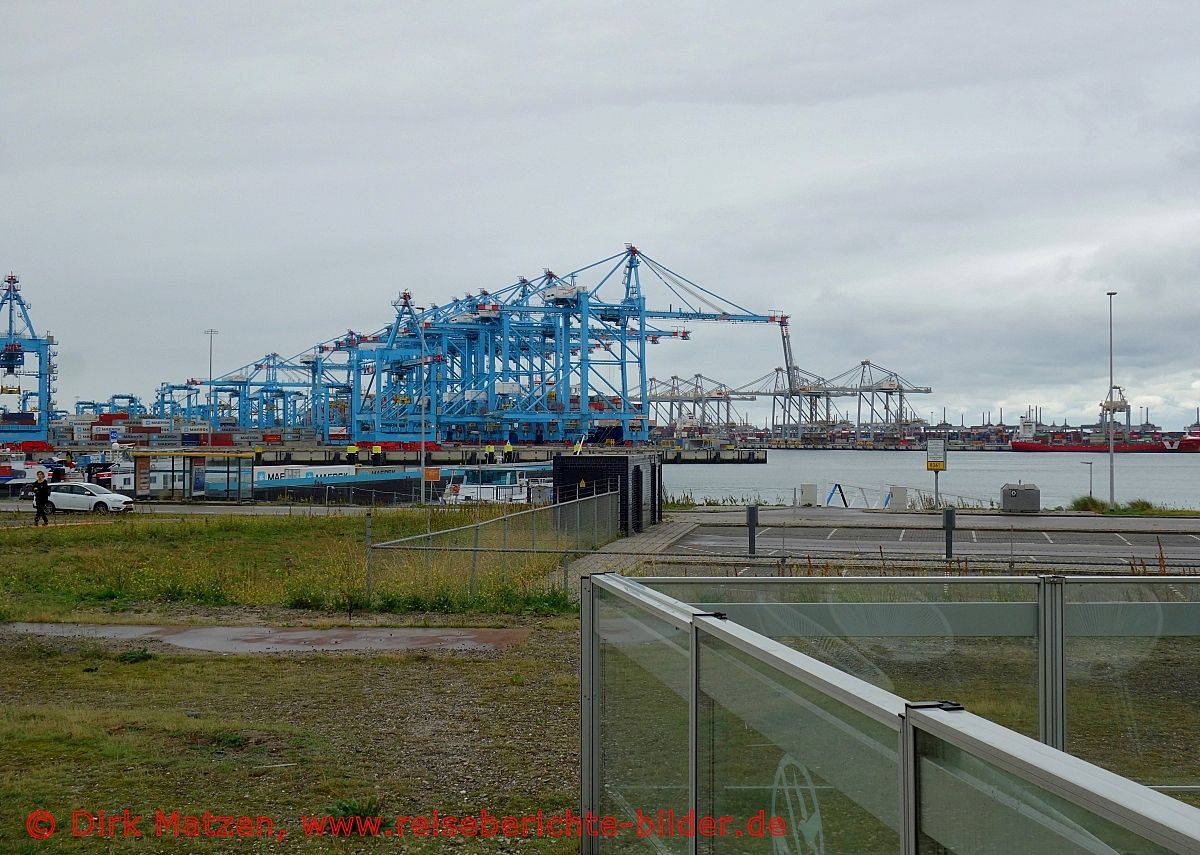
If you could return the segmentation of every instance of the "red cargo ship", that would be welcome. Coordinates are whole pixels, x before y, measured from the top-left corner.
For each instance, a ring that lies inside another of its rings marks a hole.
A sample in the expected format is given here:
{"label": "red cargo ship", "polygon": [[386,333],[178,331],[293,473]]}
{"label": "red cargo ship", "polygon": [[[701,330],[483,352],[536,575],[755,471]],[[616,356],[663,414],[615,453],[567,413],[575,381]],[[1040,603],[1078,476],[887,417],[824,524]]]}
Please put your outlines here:
{"label": "red cargo ship", "polygon": [[[1119,441],[1114,443],[1114,452],[1119,453],[1158,453],[1181,452],[1200,452],[1200,432],[1193,431],[1176,440],[1166,439],[1151,439],[1135,441]],[[1011,450],[1023,452],[1061,452],[1108,453],[1108,441],[1095,443],[1089,442],[1079,442],[1013,439],[1011,443]]]}

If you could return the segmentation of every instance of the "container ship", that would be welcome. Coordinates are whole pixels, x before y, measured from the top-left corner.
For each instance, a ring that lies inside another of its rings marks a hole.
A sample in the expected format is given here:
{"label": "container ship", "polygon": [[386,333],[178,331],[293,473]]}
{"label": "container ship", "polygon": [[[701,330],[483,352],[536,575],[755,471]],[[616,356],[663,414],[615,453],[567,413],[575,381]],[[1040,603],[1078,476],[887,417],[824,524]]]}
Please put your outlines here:
{"label": "container ship", "polygon": [[[1153,438],[1114,442],[1113,449],[1115,453],[1147,453],[1200,452],[1200,433],[1189,433],[1177,439]],[[1109,449],[1108,442],[1078,442],[1032,439],[1028,440],[1014,439],[1011,443],[1011,450],[1019,452],[1058,452],[1107,453]]]}
{"label": "container ship", "polygon": [[[1011,440],[1010,447],[1012,451],[1024,452],[1107,453],[1109,449],[1108,437],[1104,430],[1090,431],[1079,429],[1046,429],[1030,419],[1022,419],[1018,435]],[[1131,432],[1127,426],[1113,442],[1114,453],[1200,453],[1200,426],[1194,426],[1185,433],[1172,435],[1157,431]]]}

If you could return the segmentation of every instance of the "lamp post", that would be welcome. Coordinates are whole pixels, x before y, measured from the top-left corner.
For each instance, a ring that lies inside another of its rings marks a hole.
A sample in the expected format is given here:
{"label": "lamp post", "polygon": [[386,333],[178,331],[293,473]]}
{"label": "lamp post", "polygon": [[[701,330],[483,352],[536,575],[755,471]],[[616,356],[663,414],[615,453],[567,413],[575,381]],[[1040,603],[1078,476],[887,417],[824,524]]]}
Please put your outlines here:
{"label": "lamp post", "polygon": [[1113,297],[1118,293],[1110,290],[1107,294],[1109,305],[1109,347],[1110,381],[1106,414],[1109,438],[1109,507],[1115,507],[1115,437],[1113,417],[1113,400],[1114,383],[1113,360]]}
{"label": "lamp post", "polygon": [[1089,499],[1093,497],[1093,461],[1081,461],[1082,465],[1087,465],[1089,468]]}
{"label": "lamp post", "polygon": [[425,471],[426,449],[426,416],[429,399],[429,385],[426,343],[422,326],[419,322],[417,328],[421,352],[421,388],[419,392],[421,405],[419,467],[421,504],[425,506],[427,499]]}
{"label": "lamp post", "polygon": [[208,377],[209,385],[210,423],[216,426],[216,396],[215,389],[213,385],[213,343],[215,335],[219,334],[219,330],[210,328],[203,331],[209,338],[209,366]]}

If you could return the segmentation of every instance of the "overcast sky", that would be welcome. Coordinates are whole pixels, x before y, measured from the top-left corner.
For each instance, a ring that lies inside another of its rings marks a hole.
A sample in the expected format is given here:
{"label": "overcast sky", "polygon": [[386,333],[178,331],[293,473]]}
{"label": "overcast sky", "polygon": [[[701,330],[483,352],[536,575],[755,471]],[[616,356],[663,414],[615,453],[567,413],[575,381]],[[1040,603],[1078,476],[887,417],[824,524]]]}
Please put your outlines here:
{"label": "overcast sky", "polygon": [[[349,329],[374,331],[391,321],[396,293],[409,287],[421,304],[589,264],[630,243],[701,284],[755,310],[790,312],[798,363],[815,374],[831,377],[867,358],[935,391],[916,406],[972,421],[1041,404],[1047,419],[1093,420],[1107,387],[1107,290],[1116,290],[1116,380],[1156,421],[1177,429],[1194,420],[1199,397],[1200,266],[1200,2],[1059,2],[621,3],[48,3],[0,4],[0,267],[19,272],[38,328],[60,337],[58,406],[129,391],[151,400],[158,384],[207,374],[207,327],[215,327],[217,374],[274,351],[288,356]],[[777,327],[693,325],[694,340],[653,349],[652,375],[701,373],[738,386],[782,364]]]}

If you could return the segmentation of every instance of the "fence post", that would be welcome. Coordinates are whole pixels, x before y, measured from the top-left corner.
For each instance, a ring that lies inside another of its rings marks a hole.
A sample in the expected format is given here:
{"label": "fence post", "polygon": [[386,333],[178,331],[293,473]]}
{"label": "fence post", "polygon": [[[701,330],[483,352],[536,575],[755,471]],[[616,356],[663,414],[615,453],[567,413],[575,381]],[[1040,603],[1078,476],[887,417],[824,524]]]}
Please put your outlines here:
{"label": "fence post", "polygon": [[372,511],[368,508],[366,515],[366,531],[365,535],[366,547],[366,597],[369,609],[372,598],[373,586],[372,523]]}
{"label": "fence post", "polygon": [[478,561],[479,546],[480,536],[479,538],[480,524],[476,524],[474,528],[473,546],[469,586],[469,596],[474,597],[476,593],[476,577]]}
{"label": "fence post", "polygon": [[581,541],[580,532],[581,534],[581,513],[580,506],[583,499],[578,497],[575,502],[575,546],[576,550],[579,550]]}
{"label": "fence post", "polygon": [[599,531],[599,508],[600,496],[593,496],[591,504],[593,509],[592,517],[591,538],[591,547],[593,550],[598,547],[600,538]]}

